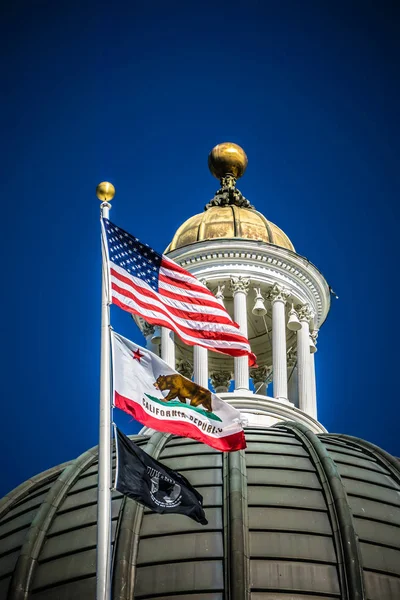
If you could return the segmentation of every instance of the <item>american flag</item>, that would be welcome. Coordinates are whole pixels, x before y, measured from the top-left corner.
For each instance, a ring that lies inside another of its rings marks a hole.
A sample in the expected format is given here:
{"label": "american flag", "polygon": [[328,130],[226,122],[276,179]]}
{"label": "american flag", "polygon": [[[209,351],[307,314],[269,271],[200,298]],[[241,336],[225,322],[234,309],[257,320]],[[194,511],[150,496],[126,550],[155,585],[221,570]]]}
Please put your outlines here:
{"label": "american flag", "polygon": [[108,250],[108,261],[112,303],[129,312],[138,315],[151,324],[163,326],[174,331],[187,345],[196,345],[235,357],[248,355],[250,367],[257,361],[251,350],[248,339],[240,333],[239,326],[231,318],[220,300],[215,297],[198,279],[173,261],[157,252],[108,220],[103,218],[104,228]]}

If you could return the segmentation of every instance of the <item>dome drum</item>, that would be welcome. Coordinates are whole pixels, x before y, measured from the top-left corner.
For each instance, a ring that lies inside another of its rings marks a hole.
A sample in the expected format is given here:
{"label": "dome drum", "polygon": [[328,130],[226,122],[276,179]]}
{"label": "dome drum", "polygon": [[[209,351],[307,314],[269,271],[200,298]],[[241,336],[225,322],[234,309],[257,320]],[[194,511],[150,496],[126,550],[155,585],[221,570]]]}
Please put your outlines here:
{"label": "dome drum", "polygon": [[[290,292],[286,297],[284,324],[287,352],[296,351],[297,345],[297,332],[287,328],[291,306],[307,305],[311,306],[310,330],[319,329],[327,315],[330,303],[330,293],[324,278],[310,262],[290,251],[270,245],[249,240],[238,240],[218,239],[196,243],[174,251],[169,255],[184,268],[189,270],[215,294],[222,293],[224,305],[230,315],[234,318],[234,300],[231,285],[231,277],[243,277],[249,280],[247,296],[247,321],[248,335],[252,349],[257,356],[257,364],[261,367],[271,367],[273,363],[272,340],[272,306],[269,295],[276,284]],[[234,372],[234,361],[224,355],[208,352],[208,369],[210,374],[217,372]],[[193,348],[184,344],[175,336],[175,353],[177,361],[187,361],[194,365]],[[297,407],[299,402],[296,388],[297,370],[293,366],[288,371],[290,394],[289,398]],[[256,294],[253,288],[260,289],[268,313],[264,317],[253,313]],[[270,385],[268,395],[273,393]]]}

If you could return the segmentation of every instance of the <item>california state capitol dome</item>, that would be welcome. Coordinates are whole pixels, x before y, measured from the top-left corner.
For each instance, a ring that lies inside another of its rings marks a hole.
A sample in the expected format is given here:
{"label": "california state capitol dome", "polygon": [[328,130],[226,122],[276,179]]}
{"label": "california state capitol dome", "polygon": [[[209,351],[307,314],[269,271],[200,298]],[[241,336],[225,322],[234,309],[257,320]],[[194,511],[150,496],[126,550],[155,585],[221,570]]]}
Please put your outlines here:
{"label": "california state capitol dome", "polygon": [[[156,352],[181,373],[216,391],[222,398],[240,410],[246,423],[247,450],[224,454],[196,441],[145,429],[132,439],[155,458],[181,473],[202,493],[208,526],[202,526],[182,515],[158,515],[114,491],[112,498],[112,600],[398,600],[400,596],[400,461],[371,443],[351,436],[329,433],[318,420],[315,376],[317,339],[330,308],[330,289],[320,271],[297,252],[284,232],[254,209],[235,186],[248,164],[243,149],[228,142],[215,147],[209,157],[210,170],[222,184],[204,211],[188,220],[177,230],[167,250],[168,256],[197,276],[219,297],[247,335],[258,358],[258,367],[249,370],[247,358],[232,359],[197,347],[187,347],[170,333],[137,319],[149,350]],[[96,446],[74,459],[29,479],[0,500],[0,600],[94,600],[96,583],[96,527],[98,455]]]}
{"label": "california state capitol dome", "polygon": [[206,206],[204,212],[193,216],[183,223],[176,232],[166,251],[170,252],[192,243],[215,238],[239,238],[263,241],[294,251],[294,247],[285,233],[278,227],[267,219],[251,205],[235,187],[235,180],[243,175],[248,163],[247,157],[242,148],[232,143],[224,143],[216,146],[209,156],[209,169],[215,177],[221,180],[221,188],[217,192],[215,196]]}

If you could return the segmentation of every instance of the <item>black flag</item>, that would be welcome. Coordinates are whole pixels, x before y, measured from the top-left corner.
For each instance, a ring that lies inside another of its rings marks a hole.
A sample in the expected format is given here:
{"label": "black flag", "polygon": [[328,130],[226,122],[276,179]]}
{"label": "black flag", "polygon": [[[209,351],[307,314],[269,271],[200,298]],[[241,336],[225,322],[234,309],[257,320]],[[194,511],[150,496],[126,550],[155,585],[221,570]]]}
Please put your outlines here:
{"label": "black flag", "polygon": [[115,489],[157,513],[176,513],[183,514],[204,525],[208,523],[202,506],[203,498],[196,489],[192,487],[185,477],[154,459],[136,445],[115,426],[116,438],[117,462]]}

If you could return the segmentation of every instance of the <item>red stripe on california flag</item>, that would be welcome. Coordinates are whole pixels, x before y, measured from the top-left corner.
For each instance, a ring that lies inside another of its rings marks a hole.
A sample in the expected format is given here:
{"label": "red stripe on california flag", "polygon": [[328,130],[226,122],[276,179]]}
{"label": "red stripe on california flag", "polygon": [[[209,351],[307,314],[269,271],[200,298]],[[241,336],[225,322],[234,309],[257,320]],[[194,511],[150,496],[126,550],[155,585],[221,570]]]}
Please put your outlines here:
{"label": "red stripe on california flag", "polygon": [[135,419],[144,425],[155,430],[195,439],[216,449],[222,451],[236,451],[246,448],[246,442],[243,430],[236,433],[221,437],[215,437],[208,435],[200,430],[193,424],[182,421],[164,420],[155,418],[150,415],[137,403],[121,395],[115,390],[114,397],[114,402],[116,407],[131,415]]}

